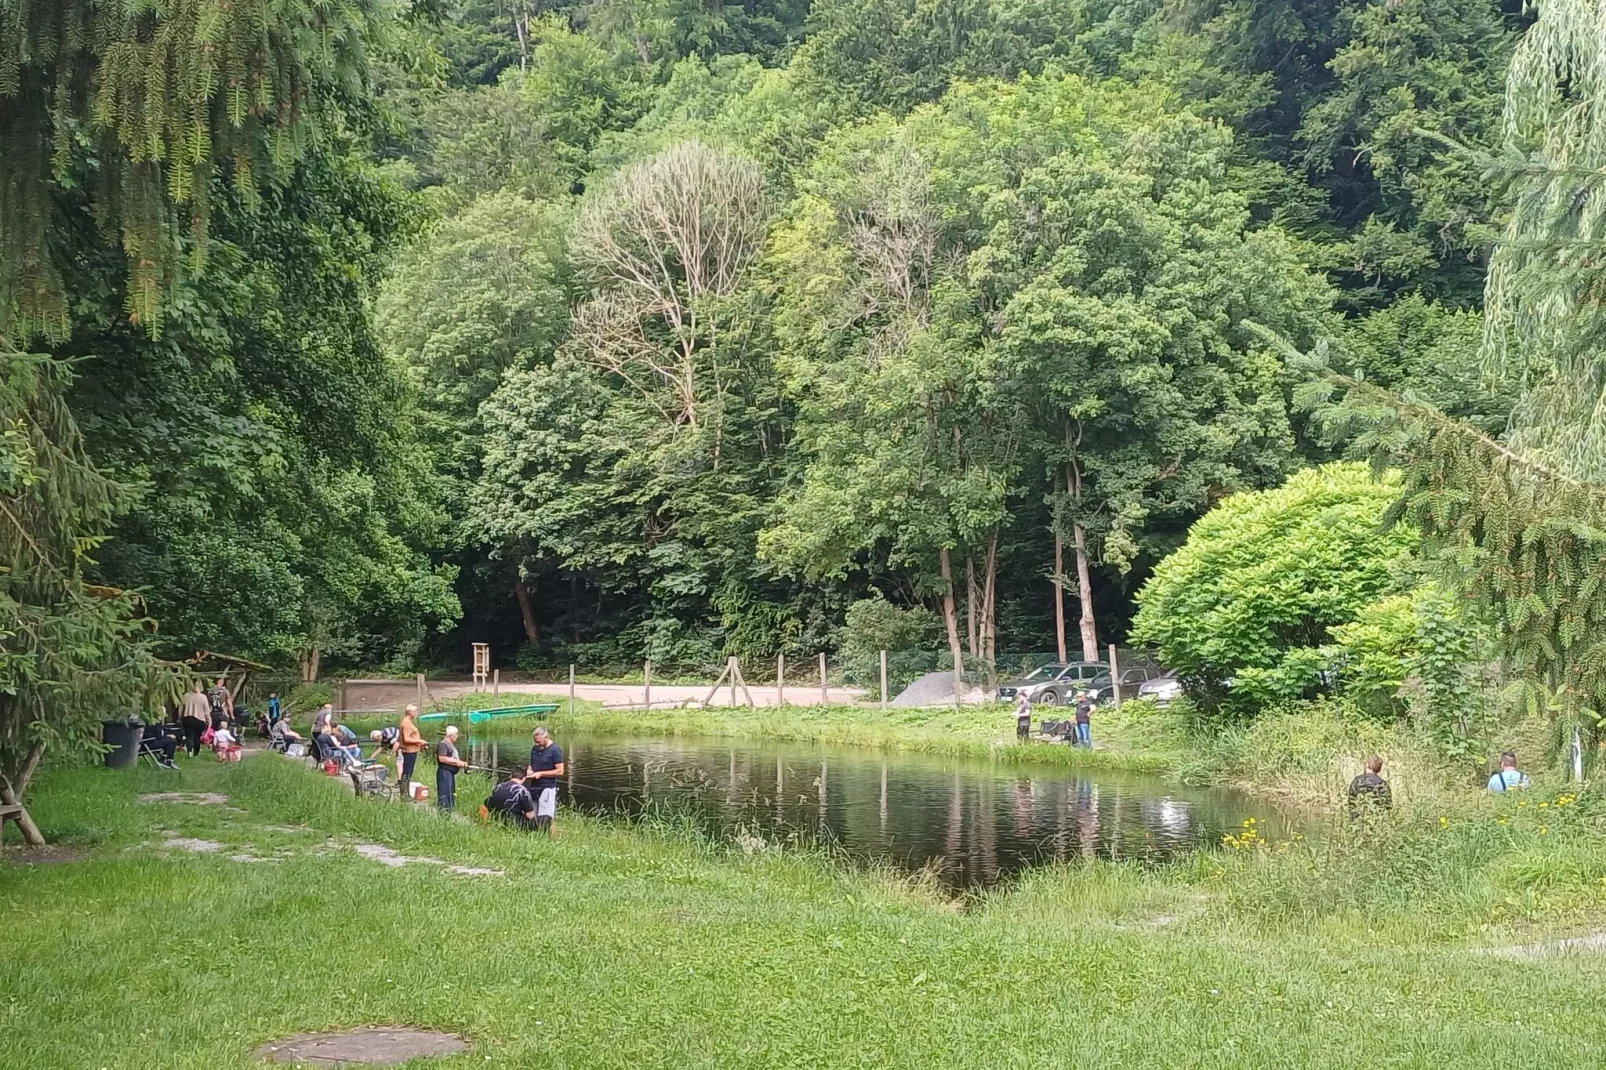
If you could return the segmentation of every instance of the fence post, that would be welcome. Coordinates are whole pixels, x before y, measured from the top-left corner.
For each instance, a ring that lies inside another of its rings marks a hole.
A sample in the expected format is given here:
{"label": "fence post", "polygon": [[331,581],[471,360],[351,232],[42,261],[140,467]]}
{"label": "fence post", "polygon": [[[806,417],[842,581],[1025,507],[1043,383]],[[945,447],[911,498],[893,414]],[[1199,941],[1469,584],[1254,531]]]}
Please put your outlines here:
{"label": "fence post", "polygon": [[417,699],[417,703],[420,713],[425,712],[426,700],[426,695],[425,674],[421,673],[416,673]]}
{"label": "fence post", "polygon": [[493,696],[499,696],[500,690],[500,668],[493,670]]}
{"label": "fence post", "polygon": [[575,664],[571,663],[569,667],[569,713],[572,717],[574,713],[575,699]]}
{"label": "fence post", "polygon": [[887,670],[887,653],[884,648],[880,653],[880,703],[883,713],[888,709],[888,698],[887,691],[888,687]]}
{"label": "fence post", "polygon": [[644,679],[645,683],[644,698],[644,704],[646,709],[650,711],[651,707],[651,685],[652,663],[649,657],[644,663]]}
{"label": "fence post", "polygon": [[1122,698],[1119,680],[1119,668],[1117,658],[1117,647],[1111,643],[1108,648],[1115,708],[1120,709],[1122,702]]}
{"label": "fence post", "polygon": [[777,708],[784,706],[785,680],[785,665],[784,652],[777,654]]}
{"label": "fence post", "polygon": [[819,657],[820,693],[821,705],[823,706],[828,704],[827,686],[827,673],[826,656],[824,652],[820,652]]}
{"label": "fence post", "polygon": [[739,671],[737,658],[732,656],[728,659],[730,698],[730,706],[734,709],[737,705],[737,676]]}

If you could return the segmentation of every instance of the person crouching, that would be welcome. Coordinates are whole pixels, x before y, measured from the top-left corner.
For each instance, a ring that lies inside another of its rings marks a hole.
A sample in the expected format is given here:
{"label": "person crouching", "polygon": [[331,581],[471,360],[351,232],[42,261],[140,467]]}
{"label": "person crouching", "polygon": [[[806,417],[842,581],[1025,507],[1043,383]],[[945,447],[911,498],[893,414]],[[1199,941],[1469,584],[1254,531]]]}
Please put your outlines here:
{"label": "person crouching", "polygon": [[515,825],[526,830],[537,828],[537,812],[535,799],[525,785],[523,774],[515,770],[506,780],[496,785],[481,807],[484,813]]}

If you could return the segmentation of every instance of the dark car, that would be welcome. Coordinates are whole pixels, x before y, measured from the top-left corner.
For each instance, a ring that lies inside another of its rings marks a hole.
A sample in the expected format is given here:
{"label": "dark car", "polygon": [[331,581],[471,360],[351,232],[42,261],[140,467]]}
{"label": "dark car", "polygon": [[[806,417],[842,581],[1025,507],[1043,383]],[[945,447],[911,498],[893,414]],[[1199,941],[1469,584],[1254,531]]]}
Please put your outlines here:
{"label": "dark car", "polygon": [[[1143,688],[1149,682],[1169,675],[1166,671],[1154,666],[1141,665],[1120,670],[1120,692],[1123,699],[1139,698]],[[1115,694],[1111,674],[1105,670],[1089,682],[1086,688],[1095,702],[1101,705],[1113,703]]]}
{"label": "dark car", "polygon": [[1108,675],[1108,665],[1101,662],[1078,661],[1067,663],[1053,663],[1040,667],[1023,678],[1006,682],[998,686],[997,697],[1002,701],[1012,701],[1023,691],[1034,704],[1053,706],[1072,701],[1076,693],[1086,688],[1087,684],[1101,674]]}

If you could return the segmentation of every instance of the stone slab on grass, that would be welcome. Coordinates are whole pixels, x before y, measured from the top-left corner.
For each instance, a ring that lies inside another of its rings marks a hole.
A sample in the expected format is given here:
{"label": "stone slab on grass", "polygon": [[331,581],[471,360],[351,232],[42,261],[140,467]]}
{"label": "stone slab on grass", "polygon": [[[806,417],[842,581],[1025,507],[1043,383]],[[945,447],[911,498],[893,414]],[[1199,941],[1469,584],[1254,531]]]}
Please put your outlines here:
{"label": "stone slab on grass", "polygon": [[214,792],[157,792],[138,795],[138,801],[146,804],[166,802],[194,805],[226,805],[230,799],[227,794]]}
{"label": "stone slab on grass", "polygon": [[1606,952],[1606,932],[1594,932],[1580,936],[1539,943],[1482,949],[1483,953],[1501,957],[1519,959],[1537,959],[1557,956],[1589,953],[1598,954]]}
{"label": "stone slab on grass", "polygon": [[375,1066],[395,1065],[421,1057],[456,1054],[468,1050],[468,1044],[454,1035],[402,1027],[380,1027],[376,1026],[341,1032],[305,1033],[263,1045],[253,1053],[256,1058],[277,1064],[319,1067]]}

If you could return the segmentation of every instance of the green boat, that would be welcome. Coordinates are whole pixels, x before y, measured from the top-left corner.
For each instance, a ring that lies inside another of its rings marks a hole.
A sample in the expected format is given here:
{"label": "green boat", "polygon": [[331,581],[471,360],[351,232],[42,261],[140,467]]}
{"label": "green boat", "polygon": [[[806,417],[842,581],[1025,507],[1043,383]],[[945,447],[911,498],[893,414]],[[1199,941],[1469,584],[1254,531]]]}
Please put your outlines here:
{"label": "green boat", "polygon": [[500,718],[538,716],[551,714],[557,711],[559,705],[555,704],[537,704],[469,711],[463,713],[431,712],[418,717],[419,722],[443,721],[455,716],[460,719],[466,719],[470,725],[485,723]]}

